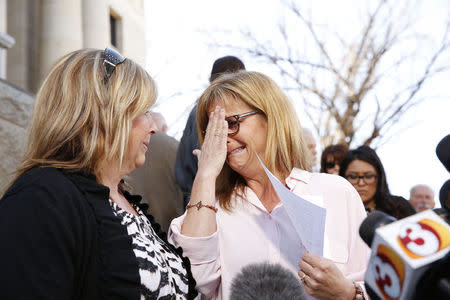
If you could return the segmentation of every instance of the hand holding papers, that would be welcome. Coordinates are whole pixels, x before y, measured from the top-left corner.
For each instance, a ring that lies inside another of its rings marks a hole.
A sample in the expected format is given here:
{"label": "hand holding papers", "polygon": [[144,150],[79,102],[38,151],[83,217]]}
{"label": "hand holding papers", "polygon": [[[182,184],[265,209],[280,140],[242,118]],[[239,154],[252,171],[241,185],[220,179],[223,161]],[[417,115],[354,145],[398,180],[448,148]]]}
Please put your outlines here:
{"label": "hand holding papers", "polygon": [[290,219],[302,241],[306,249],[310,252],[320,257],[324,256],[323,255],[324,235],[326,211],[325,209],[310,202],[294,194],[281,183],[265,166],[258,156],[259,160],[276,191],[287,212]]}

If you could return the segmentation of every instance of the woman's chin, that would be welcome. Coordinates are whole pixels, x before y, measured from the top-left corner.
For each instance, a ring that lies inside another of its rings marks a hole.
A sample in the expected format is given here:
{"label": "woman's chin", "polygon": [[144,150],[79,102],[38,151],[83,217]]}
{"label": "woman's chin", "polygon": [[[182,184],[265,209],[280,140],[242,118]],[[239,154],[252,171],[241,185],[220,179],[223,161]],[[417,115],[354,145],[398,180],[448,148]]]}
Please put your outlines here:
{"label": "woman's chin", "polygon": [[138,160],[135,164],[135,168],[137,168],[143,166],[145,163],[145,158],[141,160]]}
{"label": "woman's chin", "polygon": [[133,169],[143,166],[145,163],[145,154],[141,156],[137,157],[134,163]]}

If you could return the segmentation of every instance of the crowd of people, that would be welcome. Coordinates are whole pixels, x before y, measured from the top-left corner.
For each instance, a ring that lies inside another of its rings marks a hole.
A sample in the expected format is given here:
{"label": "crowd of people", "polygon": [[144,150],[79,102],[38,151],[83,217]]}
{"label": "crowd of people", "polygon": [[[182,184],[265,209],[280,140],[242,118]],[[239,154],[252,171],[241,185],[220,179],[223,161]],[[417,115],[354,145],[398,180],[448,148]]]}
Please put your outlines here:
{"label": "crowd of people", "polygon": [[[270,77],[258,72],[246,71],[244,63],[235,56],[221,57],[214,62],[206,90],[202,92],[190,114],[180,142],[167,135],[167,124],[163,116],[150,110],[157,98],[156,83],[143,68],[114,50],[85,49],[72,52],[59,59],[47,76],[38,93],[23,160],[0,202],[0,266],[0,285],[4,299],[192,299],[230,299],[235,279],[246,265],[273,262],[293,274],[301,285],[298,299],[365,299],[364,278],[370,251],[358,235],[358,227],[367,215],[378,209],[398,219],[434,207],[434,192],[423,183],[412,187],[409,201],[390,193],[384,168],[375,150],[365,145],[352,149],[340,144],[327,146],[320,157],[320,171],[314,169],[317,159],[316,141],[311,131],[302,127],[289,98]],[[266,174],[263,165],[292,193],[326,210],[322,256],[309,251],[305,237],[299,235],[280,196]]]}

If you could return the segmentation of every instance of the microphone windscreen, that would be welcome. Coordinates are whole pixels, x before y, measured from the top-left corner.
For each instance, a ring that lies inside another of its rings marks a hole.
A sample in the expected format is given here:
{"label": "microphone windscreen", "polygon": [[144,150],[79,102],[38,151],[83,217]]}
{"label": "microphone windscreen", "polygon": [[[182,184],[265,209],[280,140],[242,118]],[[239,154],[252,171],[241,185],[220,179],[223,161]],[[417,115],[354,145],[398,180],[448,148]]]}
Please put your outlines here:
{"label": "microphone windscreen", "polygon": [[230,299],[237,300],[277,300],[292,299],[305,300],[307,299],[302,285],[298,277],[288,270],[279,265],[267,263],[262,263],[258,264],[252,264],[244,267],[240,273],[233,279],[231,287],[231,294]]}
{"label": "microphone windscreen", "polygon": [[375,234],[375,230],[379,227],[396,221],[395,218],[381,211],[376,210],[369,214],[360,225],[359,232],[360,236],[367,245],[371,247],[373,239]]}
{"label": "microphone windscreen", "polygon": [[448,210],[450,210],[450,179],[446,181],[441,188],[439,194],[439,196],[441,207],[445,208]]}
{"label": "microphone windscreen", "polygon": [[439,142],[439,143],[436,148],[436,153],[438,158],[448,171],[450,172],[450,134],[446,136]]}

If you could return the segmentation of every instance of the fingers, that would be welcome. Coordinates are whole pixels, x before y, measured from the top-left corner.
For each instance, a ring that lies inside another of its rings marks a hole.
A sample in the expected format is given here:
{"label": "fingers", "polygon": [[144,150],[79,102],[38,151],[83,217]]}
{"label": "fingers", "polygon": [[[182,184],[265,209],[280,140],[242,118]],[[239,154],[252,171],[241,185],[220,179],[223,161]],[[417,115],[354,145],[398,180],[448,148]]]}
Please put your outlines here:
{"label": "fingers", "polygon": [[[305,256],[304,254],[302,261],[300,261],[298,265],[299,265],[300,269],[299,274],[301,272],[307,276],[305,279],[305,281],[307,277],[309,280],[310,287],[314,288],[317,286],[318,282],[321,282],[323,278],[323,275],[320,269],[321,268],[317,268],[318,265],[316,263],[316,267],[307,262],[307,260],[311,261],[311,258],[308,255],[306,260],[305,261]],[[312,259],[314,261],[315,258]]]}
{"label": "fingers", "polygon": [[309,276],[305,273],[301,271],[299,271],[298,274],[299,277],[302,284],[303,284],[304,288],[308,294],[313,295],[315,295],[316,291],[314,290],[317,288],[318,284],[313,278]]}
{"label": "fingers", "polygon": [[311,277],[314,273],[314,268],[309,264],[303,260],[299,263],[300,270],[307,275]]}
{"label": "fingers", "polygon": [[194,151],[193,149],[193,153],[192,151],[193,155],[195,155],[197,158],[200,157],[201,153],[201,150],[197,149],[195,149]]}
{"label": "fingers", "polygon": [[198,157],[198,169],[197,174],[201,171],[202,174],[208,174],[208,176],[218,176],[226,159],[227,147],[227,140],[228,130],[227,123],[225,120],[225,110],[218,106],[210,114],[204,140],[200,150],[196,149],[192,153]]}
{"label": "fingers", "polygon": [[226,121],[225,120],[225,111],[222,107],[216,106],[215,110],[210,113],[209,119],[206,131],[205,140],[208,139],[219,139],[223,138],[223,136],[227,131],[227,130],[224,125],[225,125]]}
{"label": "fingers", "polygon": [[321,265],[321,258],[309,252],[307,252],[303,255],[302,260],[303,261],[307,263],[313,267],[317,267]]}

